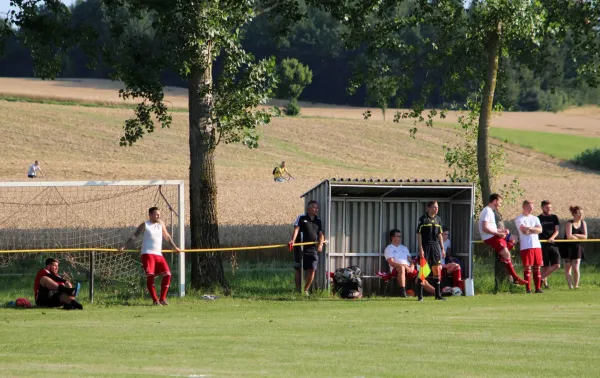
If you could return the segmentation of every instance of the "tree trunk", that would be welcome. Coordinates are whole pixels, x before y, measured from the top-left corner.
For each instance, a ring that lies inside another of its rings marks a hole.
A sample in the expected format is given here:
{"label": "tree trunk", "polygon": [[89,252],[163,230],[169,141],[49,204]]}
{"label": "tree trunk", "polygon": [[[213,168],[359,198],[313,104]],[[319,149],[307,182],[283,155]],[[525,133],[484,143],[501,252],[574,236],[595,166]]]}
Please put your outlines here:
{"label": "tree trunk", "polygon": [[478,172],[481,185],[481,191],[482,201],[484,205],[487,203],[492,191],[491,187],[488,155],[489,145],[489,130],[493,107],[494,95],[496,85],[499,63],[502,27],[501,23],[499,23],[496,31],[490,33],[488,44],[487,74],[482,96],[480,114],[478,128],[477,151]]}
{"label": "tree trunk", "polygon": [[[212,61],[210,55],[210,46],[206,52],[207,68],[199,67],[192,68],[188,78],[189,116],[190,175],[189,177],[190,193],[191,248],[219,248],[218,218],[217,213],[217,187],[214,162],[215,144],[215,131],[209,115],[213,106],[212,96],[209,90],[212,84]],[[191,253],[191,284],[193,289],[213,289],[218,286],[223,289],[226,295],[231,291],[225,279],[220,253]]]}

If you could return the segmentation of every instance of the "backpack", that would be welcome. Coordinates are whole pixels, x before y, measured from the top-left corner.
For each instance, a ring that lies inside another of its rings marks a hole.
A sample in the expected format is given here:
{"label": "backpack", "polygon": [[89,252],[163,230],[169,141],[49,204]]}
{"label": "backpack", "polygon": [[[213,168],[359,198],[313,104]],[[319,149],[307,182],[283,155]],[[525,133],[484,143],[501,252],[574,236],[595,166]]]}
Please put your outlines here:
{"label": "backpack", "polygon": [[273,169],[272,174],[275,175],[277,170],[279,167],[277,166]]}
{"label": "backpack", "polygon": [[362,281],[360,277],[362,271],[356,266],[351,266],[346,268],[339,268],[334,272],[333,289],[334,293],[345,299],[354,299],[361,298],[363,292]]}

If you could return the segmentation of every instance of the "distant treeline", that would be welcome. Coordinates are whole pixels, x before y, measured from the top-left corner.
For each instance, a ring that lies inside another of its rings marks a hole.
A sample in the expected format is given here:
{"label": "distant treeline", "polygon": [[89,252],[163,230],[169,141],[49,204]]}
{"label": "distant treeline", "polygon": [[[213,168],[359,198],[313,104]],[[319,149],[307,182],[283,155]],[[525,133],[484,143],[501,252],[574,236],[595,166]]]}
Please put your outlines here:
{"label": "distant treeline", "polygon": [[[300,100],[342,105],[369,106],[364,88],[350,97],[346,90],[356,64],[363,56],[360,50],[346,51],[342,41],[343,27],[323,11],[308,8],[308,17],[295,25],[287,36],[279,36],[264,16],[257,17],[246,31],[245,47],[259,58],[274,55],[280,60],[287,57],[292,57],[309,66],[313,72],[313,82],[302,93]],[[546,72],[535,77],[530,70],[512,64],[507,57],[501,73],[503,79],[497,89],[496,101],[508,109],[526,111],[557,111],[572,105],[600,104],[600,90],[578,82],[573,60],[567,53],[567,47],[559,47],[547,42],[547,54],[557,63]],[[32,60],[26,48],[14,39],[6,41],[3,55],[0,59],[0,77],[33,77]],[[61,76],[71,78],[110,78],[111,69],[103,64],[100,52],[99,63],[94,70],[88,68],[88,59],[81,49],[73,48],[64,62]],[[100,0],[80,1],[72,7],[72,23],[78,23],[83,20],[94,27],[101,39],[107,38],[108,28],[104,19],[104,13]],[[426,104],[431,107],[441,107],[454,102],[463,103],[466,95],[457,95],[450,99],[442,97],[435,89]],[[152,33],[148,25],[136,24],[131,19],[125,31],[133,38],[138,34]],[[403,33],[406,43],[417,44],[420,36],[428,28],[425,24],[418,29],[409,30]],[[165,72],[163,79],[165,84],[175,86],[187,86],[176,72]],[[403,102],[389,104],[398,107],[410,106],[420,93],[418,88],[411,93],[406,93]],[[442,83],[445,77],[439,77],[437,82]],[[469,82],[464,86],[469,89]]]}

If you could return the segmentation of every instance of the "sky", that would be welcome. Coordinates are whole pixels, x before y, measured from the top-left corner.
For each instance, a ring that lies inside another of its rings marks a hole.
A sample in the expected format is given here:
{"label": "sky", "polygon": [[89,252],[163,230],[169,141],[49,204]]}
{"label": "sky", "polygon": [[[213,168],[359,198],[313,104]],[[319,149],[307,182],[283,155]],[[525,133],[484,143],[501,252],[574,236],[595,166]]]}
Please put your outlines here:
{"label": "sky", "polygon": [[[9,9],[10,0],[0,0],[0,16],[5,16],[7,12]],[[67,5],[71,5],[75,0],[60,0]]]}

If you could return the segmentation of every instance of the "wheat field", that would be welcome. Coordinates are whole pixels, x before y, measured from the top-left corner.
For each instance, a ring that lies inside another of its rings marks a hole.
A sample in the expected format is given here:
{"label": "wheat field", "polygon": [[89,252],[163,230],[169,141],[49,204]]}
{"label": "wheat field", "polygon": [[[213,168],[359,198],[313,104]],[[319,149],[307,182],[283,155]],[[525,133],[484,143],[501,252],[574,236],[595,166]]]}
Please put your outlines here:
{"label": "wheat field", "polygon": [[[278,117],[262,129],[259,149],[251,150],[241,145],[220,145],[216,154],[219,220],[222,227],[221,238],[224,245],[242,245],[285,242],[289,238],[290,224],[303,207],[301,195],[324,179],[333,177],[372,178],[446,178],[447,170],[443,160],[442,144],[456,144],[461,141],[455,129],[444,127],[421,127],[415,139],[409,137],[410,123],[397,124],[377,119],[378,111],[368,122],[362,119],[362,109],[321,106],[304,107],[302,113],[308,117]],[[124,121],[133,114],[130,109],[72,106],[0,101],[2,139],[0,181],[25,181],[28,164],[38,159],[49,180],[66,180],[187,179],[189,164],[187,113],[173,112],[173,126],[169,129],[159,130],[146,136],[133,147],[120,147],[118,143]],[[537,203],[543,199],[551,199],[560,218],[568,217],[568,205],[575,204],[583,206],[587,218],[600,218],[600,205],[596,199],[600,176],[595,173],[578,169],[563,161],[513,145],[507,145],[508,165],[501,181],[519,180],[527,198]],[[106,103],[119,102],[115,83],[95,80],[44,82],[31,79],[0,79],[0,94],[60,98],[73,98]],[[591,108],[558,114],[544,113],[506,113],[493,122],[513,127],[519,118],[523,129],[540,130],[551,126],[564,132],[573,125],[571,132],[589,136],[597,136],[600,113]],[[283,159],[297,180],[279,184],[272,181],[271,170]],[[176,106],[184,105],[182,89],[171,89],[166,98]],[[519,205],[513,204],[504,207],[505,218],[514,218],[519,212]]]}

